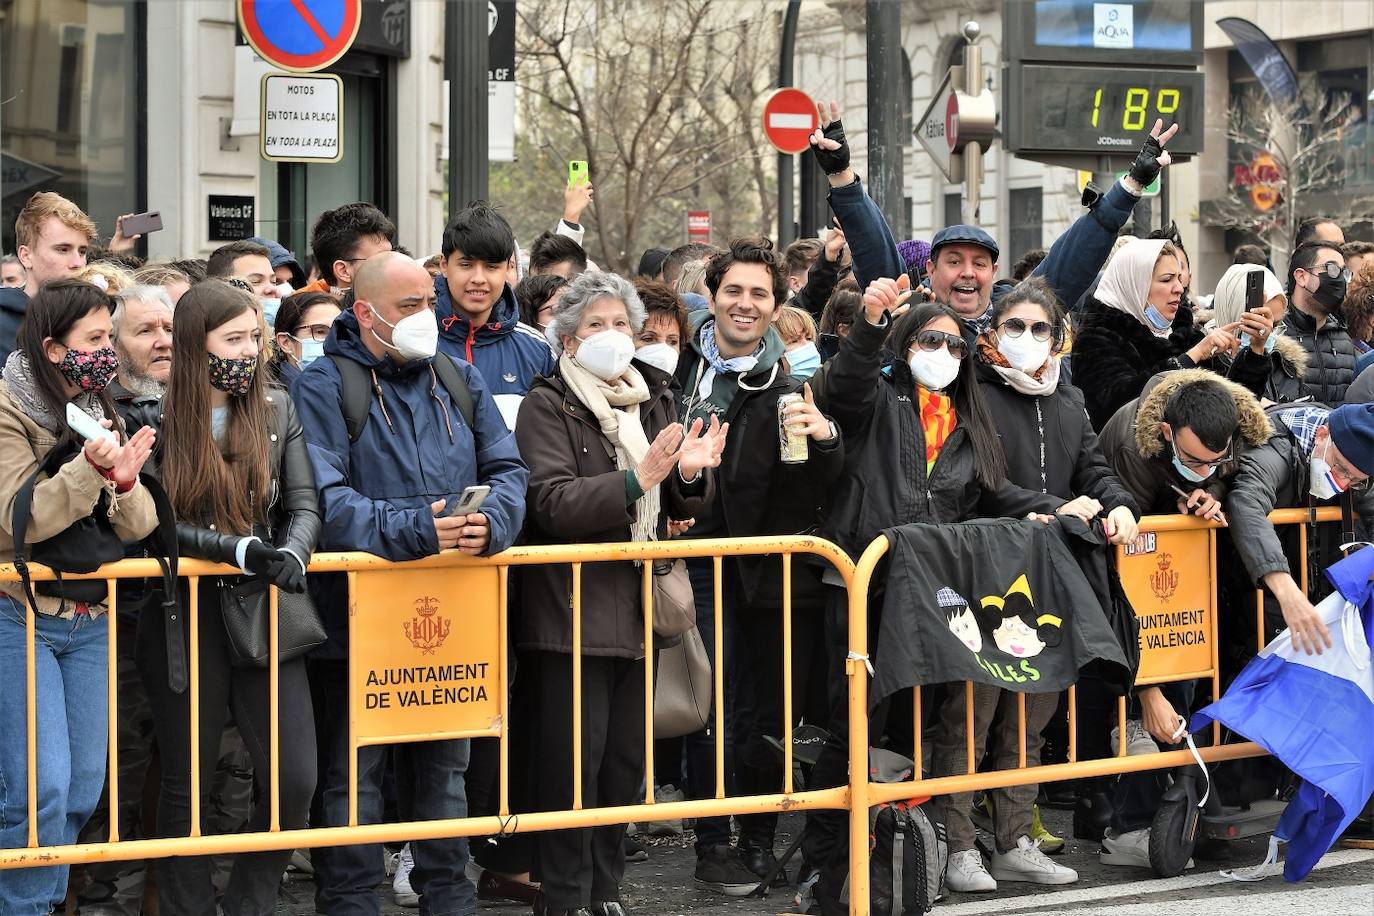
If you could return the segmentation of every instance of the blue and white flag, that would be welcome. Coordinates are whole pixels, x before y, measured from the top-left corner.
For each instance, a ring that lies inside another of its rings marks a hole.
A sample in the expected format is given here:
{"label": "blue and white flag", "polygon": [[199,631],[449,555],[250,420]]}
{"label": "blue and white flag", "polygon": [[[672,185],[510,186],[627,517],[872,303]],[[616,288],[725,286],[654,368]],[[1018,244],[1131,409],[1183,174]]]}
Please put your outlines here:
{"label": "blue and white flag", "polygon": [[1303,780],[1280,820],[1274,836],[1289,843],[1283,875],[1291,882],[1303,879],[1363,808],[1374,791],[1374,672],[1371,668],[1371,637],[1374,633],[1374,548],[1363,549],[1333,565],[1325,572],[1337,591],[1315,607],[1331,634],[1334,645],[1319,655],[1308,655],[1295,647],[1286,629],[1249,663],[1220,699],[1194,715],[1188,729],[1195,735],[1215,720],[1265,748]]}

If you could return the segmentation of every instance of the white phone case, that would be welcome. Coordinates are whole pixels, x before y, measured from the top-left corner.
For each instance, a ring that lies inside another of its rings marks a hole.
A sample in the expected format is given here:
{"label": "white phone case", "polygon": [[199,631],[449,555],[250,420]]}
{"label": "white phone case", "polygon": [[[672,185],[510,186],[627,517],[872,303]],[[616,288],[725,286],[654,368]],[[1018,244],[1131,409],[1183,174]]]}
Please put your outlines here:
{"label": "white phone case", "polygon": [[103,427],[93,418],[74,404],[69,402],[66,407],[67,421],[70,428],[87,440],[102,438],[117,443],[117,437],[113,430]]}

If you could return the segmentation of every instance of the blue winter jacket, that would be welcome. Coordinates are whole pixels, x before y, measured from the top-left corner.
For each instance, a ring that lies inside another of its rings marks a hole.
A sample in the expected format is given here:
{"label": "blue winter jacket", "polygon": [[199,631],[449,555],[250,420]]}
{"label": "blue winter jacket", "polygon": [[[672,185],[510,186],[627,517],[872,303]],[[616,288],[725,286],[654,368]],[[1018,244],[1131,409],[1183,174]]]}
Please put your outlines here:
{"label": "blue winter jacket", "polygon": [[[332,358],[318,358],[300,374],[290,390],[300,415],[320,497],[323,520],[319,551],[363,551],[397,562],[439,553],[430,504],[443,499],[450,507],[467,486],[482,484],[492,487],[480,510],[490,522],[491,536],[486,554],[495,554],[511,546],[523,525],[529,473],[480,373],[464,362],[456,360],[474,399],[475,436],[425,359],[398,365],[389,358],[375,358],[361,343],[354,313],[345,311],[334,323],[324,351],[361,363],[375,372],[381,395],[372,398],[366,426],[356,442],[349,442],[342,406],[341,376]],[[312,590],[330,638],[315,654],[327,658],[347,657],[347,587],[342,575],[312,576]]]}
{"label": "blue winter jacket", "polygon": [[[1057,239],[1033,275],[1044,277],[1068,308],[1076,303],[1096,277],[1138,200],[1118,182]],[[857,180],[849,185],[832,189],[829,196],[830,206],[844,229],[853,257],[854,274],[862,290],[875,278],[898,278],[907,270],[880,210]]]}
{"label": "blue winter jacket", "polygon": [[519,309],[511,287],[506,285],[487,322],[475,327],[467,316],[454,307],[444,275],[434,278],[438,301],[436,309],[440,327],[439,350],[457,359],[470,363],[479,371],[497,402],[508,426],[513,428],[520,404],[536,377],[553,374],[556,362],[549,344],[539,331],[519,321]]}
{"label": "blue winter jacket", "polygon": [[8,357],[9,353],[15,350],[18,330],[26,313],[29,301],[27,295],[22,287],[0,288],[0,366]]}

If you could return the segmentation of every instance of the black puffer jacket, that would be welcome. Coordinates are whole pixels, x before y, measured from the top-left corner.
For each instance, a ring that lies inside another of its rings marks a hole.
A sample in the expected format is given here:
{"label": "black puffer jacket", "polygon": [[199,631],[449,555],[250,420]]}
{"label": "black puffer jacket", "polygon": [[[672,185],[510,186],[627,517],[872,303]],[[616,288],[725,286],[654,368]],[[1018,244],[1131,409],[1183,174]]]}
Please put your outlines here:
{"label": "black puffer jacket", "polygon": [[1085,395],[1086,406],[1094,428],[1100,430],[1122,404],[1140,395],[1146,381],[1156,373],[1192,366],[1192,361],[1184,353],[1204,336],[1194,327],[1192,309],[1185,304],[1179,306],[1169,338],[1156,337],[1146,325],[1129,314],[1110,307],[1096,299],[1089,299],[1083,312],[1072,352],[1074,382]]}
{"label": "black puffer jacket", "polygon": [[1309,392],[1316,401],[1334,407],[1344,402],[1347,390],[1354,381],[1354,369],[1357,357],[1354,344],[1340,315],[1334,313],[1328,316],[1319,330],[1314,318],[1292,306],[1288,311],[1283,324],[1285,334],[1299,344],[1307,352],[1308,360],[1304,380]]}
{"label": "black puffer jacket", "polygon": [[[291,399],[280,389],[271,389],[265,396],[273,408],[273,423],[269,435],[269,460],[272,476],[268,498],[268,525],[258,527],[253,533],[264,541],[294,554],[307,564],[319,537],[321,522],[313,471],[299,419]],[[179,519],[177,526],[180,554],[236,566],[236,544],[245,533],[220,532],[199,519]],[[129,418],[132,430],[147,425],[161,431],[162,402],[141,400],[134,405]],[[157,475],[160,455],[156,453],[146,469]]]}
{"label": "black puffer jacket", "polygon": [[1063,503],[1081,495],[1098,500],[1107,513],[1123,505],[1139,518],[1140,508],[1107,463],[1085,410],[1083,393],[1072,386],[1061,384],[1049,396],[1029,396],[1013,389],[992,366],[980,361],[976,369],[992,416],[996,424],[1006,458],[1008,479],[1017,486],[1056,497]]}
{"label": "black puffer jacket", "polygon": [[811,380],[817,404],[840,425],[848,457],[845,477],[840,483],[822,533],[856,558],[884,528],[913,523],[958,522],[981,516],[1023,517],[1030,512],[1052,513],[1064,501],[1005,482],[996,493],[985,492],[976,474],[974,450],[965,425],[956,425],[927,476],[924,431],[919,415],[916,385],[906,361],[898,359],[887,363],[883,345],[892,322],[875,327],[860,315],[834,358]]}

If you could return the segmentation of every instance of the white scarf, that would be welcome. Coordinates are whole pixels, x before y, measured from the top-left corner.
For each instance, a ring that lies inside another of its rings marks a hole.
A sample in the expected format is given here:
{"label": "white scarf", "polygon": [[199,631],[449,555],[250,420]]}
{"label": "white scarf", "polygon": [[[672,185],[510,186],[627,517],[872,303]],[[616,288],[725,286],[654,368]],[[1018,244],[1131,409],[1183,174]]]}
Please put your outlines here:
{"label": "white scarf", "polygon": [[1144,315],[1153,281],[1153,271],[1166,241],[1157,239],[1135,239],[1125,244],[1113,255],[1104,270],[1097,289],[1096,298],[1105,305],[1132,316],[1158,338],[1169,338],[1172,328],[1156,329]]}
{"label": "white scarf", "polygon": [[[638,371],[632,367],[612,383],[604,381],[580,366],[565,352],[559,359],[560,374],[568,389],[597,419],[603,433],[615,448],[616,467],[621,470],[636,470],[647,454],[650,446],[639,417],[639,405],[649,400],[650,395],[647,385]],[[645,542],[657,539],[658,522],[661,511],[660,485],[645,488],[645,494],[636,503],[636,519],[632,527],[632,541]]]}
{"label": "white scarf", "polygon": [[1039,380],[1018,369],[993,365],[991,366],[1007,384],[1021,394],[1034,397],[1047,396],[1055,392],[1060,372],[1061,359],[1056,356],[1049,359]]}

